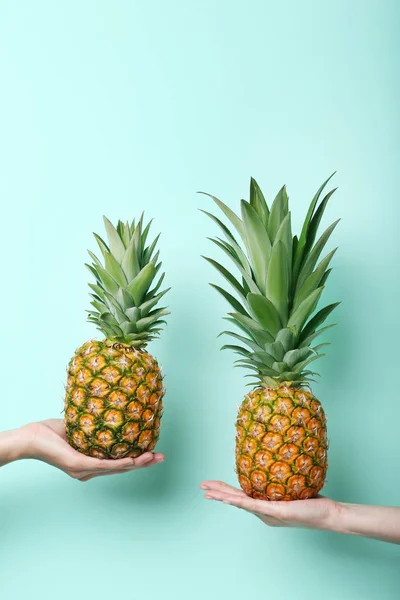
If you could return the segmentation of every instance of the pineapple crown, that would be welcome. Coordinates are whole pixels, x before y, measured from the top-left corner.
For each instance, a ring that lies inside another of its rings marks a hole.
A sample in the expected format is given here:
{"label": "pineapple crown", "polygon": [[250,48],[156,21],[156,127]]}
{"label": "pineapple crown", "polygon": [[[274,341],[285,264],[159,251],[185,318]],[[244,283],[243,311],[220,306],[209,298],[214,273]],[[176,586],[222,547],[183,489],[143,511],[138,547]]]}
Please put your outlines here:
{"label": "pineapple crown", "polygon": [[94,234],[104,260],[103,264],[96,255],[88,251],[93,263],[86,265],[95,278],[96,283],[89,283],[92,309],[88,311],[88,320],[96,324],[97,328],[111,341],[141,348],[158,335],[165,321],[161,318],[168,313],[166,307],[156,308],[157,304],[170,288],[159,291],[165,275],[163,272],[156,283],[155,279],[163,263],[159,262],[159,250],[154,254],[159,235],[146,247],[151,221],[144,227],[142,214],[137,224],[119,221],[116,227],[104,216],[104,222],[108,239],[108,246],[98,234]]}
{"label": "pineapple crown", "polygon": [[240,345],[225,344],[221,349],[230,349],[241,356],[235,365],[249,368],[253,373],[249,376],[266,385],[276,387],[284,383],[299,387],[310,381],[316,381],[312,377],[318,374],[308,368],[311,363],[324,355],[320,350],[329,343],[313,345],[315,339],[333,325],[320,327],[340,302],[327,305],[314,314],[330,272],[329,264],[337,249],[332,250],[317,264],[322,251],[339,220],[330,225],[316,241],[319,225],[328,201],[337,188],[333,189],[320,200],[323,191],[333,174],[320,187],[311,202],[299,237],[292,234],[288,197],[285,186],[280,190],[269,208],[261,190],[256,181],[252,177],[250,183],[250,201],[241,200],[241,218],[216,197],[206,194],[212,198],[233,226],[241,241],[237,239],[220,219],[206,211],[202,211],[218,225],[224,234],[225,240],[218,237],[209,239],[221,249],[234,264],[240,275],[239,280],[225,267],[211,258],[203,257],[215,267],[229,283],[236,296],[216,284],[211,284],[228,302],[233,309],[226,319],[240,329],[240,334],[233,331],[223,331],[220,335],[226,334],[239,341]]}

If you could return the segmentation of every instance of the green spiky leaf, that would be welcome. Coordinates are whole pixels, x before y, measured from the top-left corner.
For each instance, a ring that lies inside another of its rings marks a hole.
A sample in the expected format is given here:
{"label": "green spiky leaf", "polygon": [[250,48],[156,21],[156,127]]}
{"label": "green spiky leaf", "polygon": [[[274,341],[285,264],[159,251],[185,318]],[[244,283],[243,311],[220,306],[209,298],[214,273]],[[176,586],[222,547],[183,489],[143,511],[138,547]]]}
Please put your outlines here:
{"label": "green spiky leaf", "polygon": [[108,218],[104,216],[103,218],[108,238],[109,245],[110,251],[117,261],[121,262],[125,252],[125,247],[122,241],[120,236],[115,228]]}
{"label": "green spiky leaf", "polygon": [[158,335],[164,322],[160,317],[169,313],[163,308],[157,308],[158,303],[168,290],[158,292],[164,277],[163,273],[154,287],[151,286],[162,264],[158,260],[158,252],[151,258],[159,236],[148,245],[146,258],[144,248],[148,235],[150,223],[144,226],[142,214],[137,224],[119,220],[116,227],[104,216],[104,220],[109,244],[107,245],[99,235],[94,234],[103,256],[104,264],[89,250],[94,264],[86,265],[97,281],[90,284],[93,310],[89,311],[88,320],[96,324],[98,329],[111,340],[139,347],[144,346]]}
{"label": "green spiky leaf", "polygon": [[248,202],[241,201],[242,215],[246,238],[245,242],[253,269],[255,280],[260,291],[265,293],[267,270],[271,248],[270,240],[266,231],[260,218],[254,209]]}
{"label": "green spiky leaf", "polygon": [[285,245],[279,240],[274,243],[274,245],[272,249],[267,278],[267,296],[279,313],[282,325],[287,322],[289,305],[289,261]]}
{"label": "green spiky leaf", "polygon": [[268,332],[273,336],[275,336],[281,328],[282,324],[277,310],[270,300],[260,294],[249,293],[247,296],[247,302],[250,308],[250,309],[258,323]]}
{"label": "green spiky leaf", "polygon": [[323,355],[320,351],[327,344],[320,344],[312,348],[309,344],[327,329],[319,327],[337,304],[324,307],[314,315],[331,270],[328,266],[336,250],[331,251],[317,264],[320,256],[338,221],[329,226],[317,240],[318,230],[328,202],[335,190],[328,192],[320,203],[320,197],[330,177],[319,189],[311,202],[299,237],[292,234],[289,201],[285,186],[277,194],[270,209],[256,181],[250,180],[250,202],[241,200],[241,219],[219,200],[211,196],[238,232],[242,241],[236,239],[223,222],[213,215],[204,211],[222,230],[226,239],[215,238],[211,240],[228,256],[231,265],[240,270],[241,280],[236,279],[229,269],[211,259],[207,259],[233,287],[238,296],[234,297],[222,287],[213,285],[236,312],[229,313],[228,321],[239,327],[241,333],[223,332],[237,339],[241,344],[227,344],[223,347],[233,349],[242,355],[235,366],[243,366],[253,371],[263,384],[277,386],[284,382],[299,386],[314,380],[315,373],[307,369],[307,365]]}
{"label": "green spiky leaf", "polygon": [[270,212],[268,206],[266,202],[263,194],[258,184],[254,178],[251,178],[250,183],[250,204],[254,209],[257,213],[261,220],[266,230],[268,226],[268,221]]}

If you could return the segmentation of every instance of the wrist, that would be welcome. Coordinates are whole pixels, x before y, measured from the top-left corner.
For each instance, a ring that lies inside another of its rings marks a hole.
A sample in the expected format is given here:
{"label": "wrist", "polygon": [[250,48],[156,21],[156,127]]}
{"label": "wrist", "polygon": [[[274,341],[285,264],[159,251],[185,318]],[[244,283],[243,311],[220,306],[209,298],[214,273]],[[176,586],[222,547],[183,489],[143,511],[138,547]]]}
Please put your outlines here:
{"label": "wrist", "polygon": [[348,510],[348,504],[340,502],[332,501],[331,508],[330,510],[326,529],[333,532],[340,533],[349,533],[346,529],[347,514]]}
{"label": "wrist", "polygon": [[39,450],[39,438],[37,428],[38,424],[33,422],[26,425],[22,426],[16,431],[19,436],[19,459],[38,458]]}
{"label": "wrist", "polygon": [[11,430],[0,433],[0,466],[18,460],[29,457],[29,437],[23,427],[20,428]]}
{"label": "wrist", "polygon": [[369,513],[373,507],[341,502],[335,502],[335,507],[331,519],[331,530],[341,534],[354,535],[368,535],[367,531],[370,524],[370,517]]}

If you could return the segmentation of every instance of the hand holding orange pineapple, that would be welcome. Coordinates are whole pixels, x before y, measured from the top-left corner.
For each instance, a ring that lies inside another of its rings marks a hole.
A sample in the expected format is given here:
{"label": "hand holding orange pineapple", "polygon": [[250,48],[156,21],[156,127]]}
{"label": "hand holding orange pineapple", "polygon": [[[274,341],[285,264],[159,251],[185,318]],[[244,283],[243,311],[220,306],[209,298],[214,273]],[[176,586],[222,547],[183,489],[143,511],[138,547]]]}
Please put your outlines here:
{"label": "hand holding orange pineapple", "polygon": [[32,458],[45,462],[63,471],[71,477],[83,482],[99,476],[119,474],[151,466],[164,460],[164,456],[160,453],[147,452],[136,458],[126,458],[110,460],[89,457],[73,449],[66,441],[65,425],[62,419],[50,419],[43,421],[29,424],[17,429],[0,433],[0,466],[19,459]]}
{"label": "hand holding orange pineapple", "polygon": [[265,501],[249,497],[241,490],[220,481],[204,481],[200,486],[205,492],[205,498],[222,502],[246,510],[261,519],[266,525],[274,527],[290,527],[315,529],[362,536],[393,543],[400,544],[400,507],[362,505],[337,502],[321,496],[305,500],[296,500],[287,502],[275,501]]}

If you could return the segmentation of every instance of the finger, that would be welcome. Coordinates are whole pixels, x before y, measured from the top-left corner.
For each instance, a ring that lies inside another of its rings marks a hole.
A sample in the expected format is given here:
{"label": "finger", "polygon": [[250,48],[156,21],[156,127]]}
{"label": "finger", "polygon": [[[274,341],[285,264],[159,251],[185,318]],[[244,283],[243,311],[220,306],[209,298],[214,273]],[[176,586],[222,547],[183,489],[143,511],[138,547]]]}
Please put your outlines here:
{"label": "finger", "polygon": [[80,481],[87,481],[90,479],[97,477],[107,476],[121,474],[136,470],[135,466],[132,464],[129,466],[125,466],[124,468],[116,469],[103,470],[91,471],[92,472],[84,471],[76,474],[72,474],[72,476]]}
{"label": "finger", "polygon": [[134,460],[135,468],[138,469],[145,467],[150,466],[150,463],[155,462],[162,462],[166,459],[165,458],[163,454],[159,453],[154,454],[147,452]]}
{"label": "finger", "polygon": [[85,481],[96,476],[106,476],[114,474],[117,474],[148,467],[164,461],[165,459],[164,455],[160,453],[153,454],[151,453],[147,453],[136,459],[109,460],[100,460],[99,468],[93,469],[83,469],[74,476],[82,481]]}
{"label": "finger", "polygon": [[99,477],[115,475],[121,474],[140,469],[147,468],[154,465],[160,463],[158,462],[163,462],[163,459],[158,459],[153,457],[151,461],[147,462],[140,467],[136,467],[133,465],[116,470],[114,469],[100,472],[98,471],[90,473],[86,473],[81,476],[76,477],[81,481],[84,482],[94,478]]}
{"label": "finger", "polygon": [[221,481],[215,481],[209,480],[211,481],[203,481],[199,487],[204,490],[217,491],[229,494],[244,495],[244,492],[240,489],[236,488]]}
{"label": "finger", "polygon": [[[74,470],[90,473],[113,471],[124,469],[130,469],[139,468],[137,461],[140,460],[129,457],[121,459],[100,459],[89,457],[80,453],[76,460]],[[140,456],[141,461],[140,465],[152,461],[153,453],[146,453]]]}
{"label": "finger", "polygon": [[157,452],[158,453],[154,453],[153,456],[156,460],[157,462],[161,462],[165,461],[165,455],[161,453]]}
{"label": "finger", "polygon": [[282,507],[280,506],[282,502],[265,501],[253,499],[245,495],[229,494],[216,491],[209,491],[205,494],[205,498],[220,501],[226,504],[234,505],[235,506],[251,512],[273,517],[279,517]]}
{"label": "finger", "polygon": [[153,460],[147,463],[140,468],[147,468],[156,464],[158,464],[164,462],[165,458],[163,456],[158,458],[157,457],[153,457]]}
{"label": "finger", "polygon": [[137,470],[149,467],[162,462],[165,460],[163,455],[152,455],[151,459],[146,461],[139,464],[138,464],[136,460],[135,464],[131,467],[126,467],[120,471],[124,472],[132,470]]}

